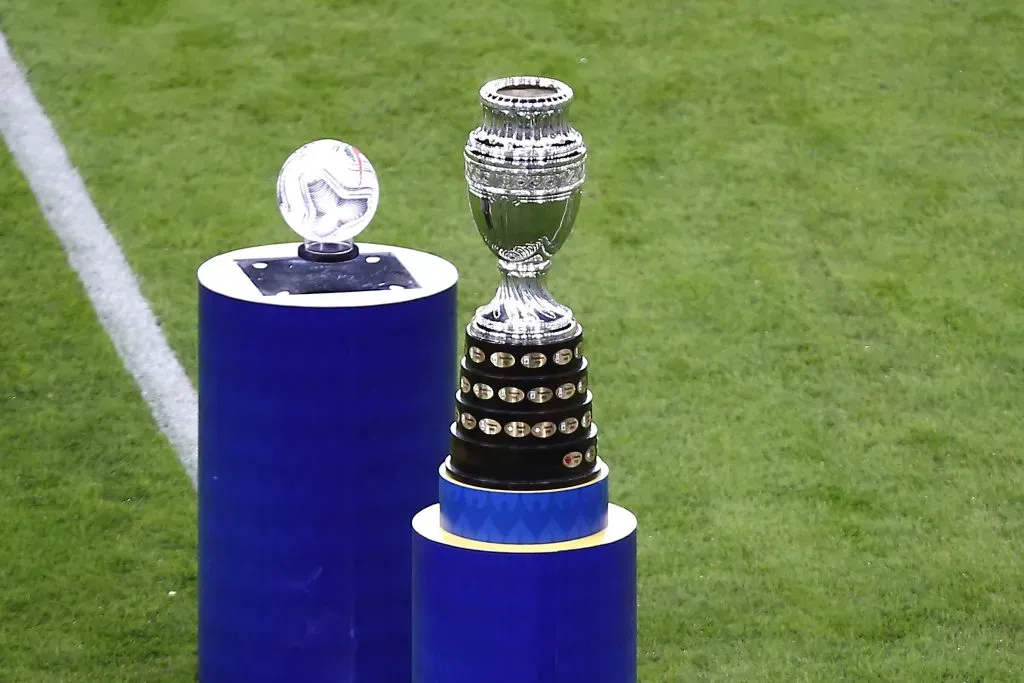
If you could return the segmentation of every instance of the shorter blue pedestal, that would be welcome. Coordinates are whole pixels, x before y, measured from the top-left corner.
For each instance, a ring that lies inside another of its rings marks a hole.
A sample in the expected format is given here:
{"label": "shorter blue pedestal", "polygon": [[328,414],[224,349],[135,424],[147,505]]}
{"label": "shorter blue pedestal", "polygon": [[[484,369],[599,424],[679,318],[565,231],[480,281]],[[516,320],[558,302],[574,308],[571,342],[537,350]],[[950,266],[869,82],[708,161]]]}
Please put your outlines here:
{"label": "shorter blue pedestal", "polygon": [[607,507],[607,526],[597,533],[575,540],[542,544],[489,543],[456,536],[443,529],[439,504],[419,512],[413,520],[413,683],[636,683],[636,519],[629,511],[614,505]]}

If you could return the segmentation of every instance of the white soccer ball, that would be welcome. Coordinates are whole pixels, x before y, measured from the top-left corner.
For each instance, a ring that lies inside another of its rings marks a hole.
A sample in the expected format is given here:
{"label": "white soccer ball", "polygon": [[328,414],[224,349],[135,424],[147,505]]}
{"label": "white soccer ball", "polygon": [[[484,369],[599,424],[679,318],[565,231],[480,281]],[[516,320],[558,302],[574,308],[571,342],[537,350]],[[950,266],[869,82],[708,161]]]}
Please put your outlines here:
{"label": "white soccer ball", "polygon": [[278,177],[277,190],[279,209],[286,223],[307,242],[341,243],[352,239],[366,227],[376,212],[379,198],[379,185],[377,176],[368,159],[356,148],[342,141],[326,139],[308,143],[291,154],[285,162]]}

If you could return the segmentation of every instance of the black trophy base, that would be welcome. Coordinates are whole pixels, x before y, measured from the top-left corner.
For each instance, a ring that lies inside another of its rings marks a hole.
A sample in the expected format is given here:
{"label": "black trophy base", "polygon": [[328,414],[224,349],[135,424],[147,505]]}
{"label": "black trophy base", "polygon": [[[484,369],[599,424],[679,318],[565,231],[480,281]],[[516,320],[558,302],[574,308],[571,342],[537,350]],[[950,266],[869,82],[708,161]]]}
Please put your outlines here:
{"label": "black trophy base", "polygon": [[521,491],[542,491],[568,488],[588,483],[598,478],[600,471],[600,467],[593,467],[572,477],[562,477],[550,480],[529,480],[519,481],[500,479],[492,479],[466,473],[450,462],[446,467],[449,475],[455,480],[468,485],[490,490]]}
{"label": "black trophy base", "polygon": [[582,352],[582,333],[582,329],[573,338],[557,342],[527,345],[491,342],[466,334],[466,352],[460,368],[460,387],[456,399],[456,420],[452,427],[449,473],[458,481],[483,488],[503,490],[549,490],[587,483],[600,475],[597,460],[597,427],[593,423],[592,396],[588,386],[587,361]]}

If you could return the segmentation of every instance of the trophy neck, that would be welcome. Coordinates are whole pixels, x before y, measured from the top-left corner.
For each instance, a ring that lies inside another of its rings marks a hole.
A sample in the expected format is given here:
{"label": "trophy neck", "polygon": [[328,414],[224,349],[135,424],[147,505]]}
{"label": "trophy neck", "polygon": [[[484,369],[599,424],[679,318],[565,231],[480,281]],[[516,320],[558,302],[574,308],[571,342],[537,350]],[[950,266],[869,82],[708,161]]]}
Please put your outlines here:
{"label": "trophy neck", "polygon": [[535,259],[525,262],[499,262],[502,279],[492,300],[478,309],[469,326],[469,333],[473,336],[497,343],[524,344],[551,343],[568,339],[576,335],[579,327],[570,308],[557,302],[546,288],[546,278],[550,260]]}
{"label": "trophy neck", "polygon": [[[586,148],[580,133],[572,127],[569,118],[569,107],[573,97],[572,89],[557,80],[539,77],[513,77],[490,82],[481,89],[482,120],[479,126],[472,131],[466,146],[467,176],[471,189],[476,188],[479,196],[521,195],[525,193],[532,197],[565,194],[582,182]],[[545,176],[526,184],[525,174]]]}
{"label": "trophy neck", "polygon": [[490,140],[514,140],[519,146],[540,145],[550,145],[552,140],[559,141],[563,138],[570,138],[574,132],[569,123],[568,112],[564,109],[525,113],[494,108],[484,105],[482,119],[478,134]]}

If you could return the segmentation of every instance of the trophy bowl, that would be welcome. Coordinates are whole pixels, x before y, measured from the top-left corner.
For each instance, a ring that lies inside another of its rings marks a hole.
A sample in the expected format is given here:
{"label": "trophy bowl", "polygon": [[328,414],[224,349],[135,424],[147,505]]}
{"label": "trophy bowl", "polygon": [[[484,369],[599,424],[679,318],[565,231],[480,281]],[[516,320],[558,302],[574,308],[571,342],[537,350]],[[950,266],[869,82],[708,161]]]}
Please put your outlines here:
{"label": "trophy bowl", "polygon": [[556,302],[544,287],[544,277],[553,257],[570,236],[577,215],[584,181],[587,150],[581,134],[570,124],[568,114],[574,91],[566,84],[548,77],[518,76],[494,80],[481,87],[482,123],[470,133],[465,149],[465,169],[472,214],[478,230],[490,250],[497,256],[503,280],[492,302],[479,309],[470,326],[482,339],[527,343],[572,338],[577,327],[570,309]]}

